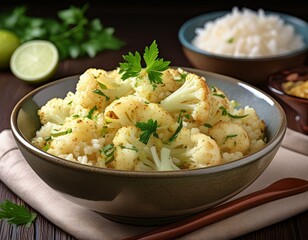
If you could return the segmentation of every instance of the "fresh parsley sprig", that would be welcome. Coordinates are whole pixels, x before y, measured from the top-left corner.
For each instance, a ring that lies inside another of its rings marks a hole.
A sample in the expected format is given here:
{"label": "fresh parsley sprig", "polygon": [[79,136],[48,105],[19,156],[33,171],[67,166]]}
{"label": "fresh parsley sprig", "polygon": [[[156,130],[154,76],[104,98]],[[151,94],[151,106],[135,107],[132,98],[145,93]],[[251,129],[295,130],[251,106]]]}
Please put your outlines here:
{"label": "fresh parsley sprig", "polygon": [[124,42],[118,38],[114,36],[114,28],[105,28],[99,18],[91,20],[86,17],[85,13],[89,6],[87,4],[80,8],[73,6],[67,9],[57,11],[58,19],[31,17],[26,14],[26,7],[20,6],[15,8],[9,12],[4,12],[0,14],[0,29],[6,29],[16,34],[20,39],[22,43],[30,40],[39,39],[47,40],[53,42],[57,47],[61,59],[76,58],[84,56],[95,57],[100,52],[106,49],[118,50],[124,45]]}
{"label": "fresh parsley sprig", "polygon": [[6,220],[8,223],[18,225],[16,226],[22,225],[26,225],[26,227],[28,227],[33,223],[37,216],[37,214],[35,213],[30,212],[26,207],[19,205],[16,204],[8,200],[6,200],[1,204],[0,205],[0,219]]}
{"label": "fresh parsley sprig", "polygon": [[141,128],[142,133],[140,134],[139,141],[145,144],[147,144],[151,136],[152,135],[158,138],[157,130],[158,124],[156,120],[154,121],[153,119],[149,119],[148,122],[137,122],[136,125],[140,130]]}
{"label": "fresh parsley sprig", "polygon": [[150,82],[154,88],[159,84],[163,83],[162,78],[162,72],[169,68],[170,61],[166,61],[162,58],[158,58],[158,54],[159,52],[157,44],[155,39],[150,46],[151,47],[146,47],[143,55],[143,59],[145,63],[145,67],[142,66],[141,61],[141,57],[140,53],[136,51],[135,54],[130,52],[122,57],[127,62],[120,63],[120,73],[122,73],[122,79],[125,80],[131,77],[141,77],[147,74]]}

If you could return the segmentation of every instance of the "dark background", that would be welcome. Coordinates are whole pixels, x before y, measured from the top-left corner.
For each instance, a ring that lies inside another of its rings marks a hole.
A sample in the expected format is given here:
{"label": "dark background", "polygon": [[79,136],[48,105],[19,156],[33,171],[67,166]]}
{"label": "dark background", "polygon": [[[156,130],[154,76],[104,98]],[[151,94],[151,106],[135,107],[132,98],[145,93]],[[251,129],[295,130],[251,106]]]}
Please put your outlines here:
{"label": "dark background", "polygon": [[[90,18],[100,18],[104,26],[115,28],[115,35],[126,42],[126,46],[121,50],[114,53],[119,61],[123,60],[121,56],[129,51],[142,51],[139,46],[147,46],[156,38],[160,51],[160,55],[166,59],[170,60],[172,65],[191,67],[190,65],[184,58],[180,58],[174,52],[182,49],[178,39],[178,30],[183,23],[192,17],[208,12],[224,10],[230,11],[235,6],[240,8],[245,7],[254,10],[262,9],[268,11],[274,11],[293,15],[302,19],[308,21],[308,1],[300,0],[279,1],[275,0],[244,1],[200,0],[172,1],[168,0],[148,1],[124,1],[108,0],[100,1],[96,0],[82,1],[78,0],[74,1],[38,1],[32,0],[20,1],[14,0],[6,1],[0,0],[0,12],[12,9],[17,6],[24,5],[27,9],[27,15],[35,17],[48,17],[57,18],[57,11],[68,8],[72,5],[81,7],[88,3],[89,7],[85,15]],[[115,64],[108,64],[103,67],[106,70],[115,68]],[[92,66],[95,67],[101,67],[103,66]]]}

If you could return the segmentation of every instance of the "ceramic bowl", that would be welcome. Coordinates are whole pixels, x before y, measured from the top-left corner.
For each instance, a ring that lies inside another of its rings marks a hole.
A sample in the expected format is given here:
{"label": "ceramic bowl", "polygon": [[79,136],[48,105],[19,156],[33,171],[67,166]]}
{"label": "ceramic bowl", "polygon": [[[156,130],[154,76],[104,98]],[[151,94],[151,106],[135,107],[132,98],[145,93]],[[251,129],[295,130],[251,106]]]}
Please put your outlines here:
{"label": "ceramic bowl", "polygon": [[268,142],[264,148],[253,154],[239,160],[219,166],[189,170],[161,172],[144,172],[112,170],[85,165],[53,156],[33,146],[30,141],[40,127],[39,119],[36,111],[49,100],[54,97],[65,97],[68,91],[75,91],[75,86],[78,80],[78,76],[74,76],[53,82],[36,89],[20,100],[12,111],[11,118],[11,129],[18,145],[25,159],[41,179],[47,183],[50,187],[59,192],[67,199],[99,213],[106,218],[123,223],[138,225],[159,225],[175,221],[214,206],[225,201],[238,193],[254,182],[267,167],[275,155],[282,141],[286,128],[286,118],[283,110],[273,98],[252,86],[232,78],[212,73],[191,69],[185,69],[206,77],[209,85],[214,85],[222,89],[230,98],[255,108],[259,115],[267,124],[267,133]]}
{"label": "ceramic bowl", "polygon": [[210,21],[223,16],[230,12],[226,11],[221,11],[219,12],[213,12],[197,16],[189,20],[182,25],[179,30],[178,36],[185,55],[192,65],[196,68],[229,76],[236,78],[254,85],[265,85],[269,75],[280,70],[302,64],[305,60],[308,50],[308,26],[307,22],[292,16],[286,14],[274,12],[264,12],[267,14],[271,13],[277,15],[285,21],[285,22],[294,26],[296,32],[302,36],[305,43],[305,47],[296,51],[277,56],[270,57],[248,58],[233,57],[219,55],[202,50],[192,44],[192,40],[196,35],[195,30],[198,28],[203,27],[206,22]]}
{"label": "ceramic bowl", "polygon": [[[268,87],[271,92],[287,106],[288,106],[295,110],[296,114],[292,117],[294,118],[294,122],[296,122],[296,126],[293,127],[295,130],[308,135],[308,98],[304,98],[291,95],[287,94],[282,85],[288,82],[304,81],[308,81],[308,65],[302,65],[292,68],[283,70],[271,75],[268,82]],[[287,108],[283,106],[286,112],[288,112]]]}

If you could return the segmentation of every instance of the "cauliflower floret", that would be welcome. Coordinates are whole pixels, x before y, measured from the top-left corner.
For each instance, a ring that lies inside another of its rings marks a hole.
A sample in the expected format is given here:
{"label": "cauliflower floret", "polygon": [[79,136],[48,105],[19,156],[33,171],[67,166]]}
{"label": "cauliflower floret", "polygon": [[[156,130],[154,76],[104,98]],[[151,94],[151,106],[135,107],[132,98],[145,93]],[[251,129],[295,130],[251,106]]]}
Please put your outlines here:
{"label": "cauliflower floret", "polygon": [[160,105],[167,111],[173,114],[179,115],[182,111],[190,115],[192,119],[188,120],[194,120],[197,124],[201,125],[201,124],[205,123],[208,117],[210,108],[210,91],[206,83],[205,79],[201,77],[191,73],[189,73],[186,77],[184,84],[177,90],[169,96],[160,102]]}
{"label": "cauliflower floret", "polygon": [[59,129],[61,126],[57,124],[50,122],[45,123],[47,124],[42,125],[42,127],[37,131],[35,136],[32,140],[32,143],[37,147],[41,149],[44,149],[45,145],[46,147],[47,140],[50,136],[53,129]]}
{"label": "cauliflower floret", "polygon": [[116,100],[106,107],[104,114],[107,123],[109,128],[113,128],[118,129],[123,126],[126,126],[135,125],[138,120],[137,119],[138,116],[137,111],[138,108],[142,108],[146,104],[143,99],[140,98],[133,95],[129,95]]}
{"label": "cauliflower floret", "polygon": [[97,152],[93,151],[91,152],[88,147],[93,145],[92,140],[95,139],[99,139],[101,145],[104,141],[104,140],[101,134],[102,130],[97,125],[95,121],[91,119],[78,117],[79,118],[70,117],[58,128],[53,129],[50,136],[51,138],[47,152],[54,155],[59,156],[72,153],[75,160],[80,156],[88,155],[88,159],[91,159],[95,161],[98,156],[99,158],[98,150]]}
{"label": "cauliflower floret", "polygon": [[197,168],[204,167],[213,166],[221,164],[221,156],[219,147],[215,141],[213,139],[206,135],[201,133],[191,134],[191,140],[194,144],[194,147],[188,151],[187,155],[190,156],[190,160],[192,160],[192,162],[189,167],[192,168]]}
{"label": "cauliflower floret", "polygon": [[171,156],[170,157],[171,150],[167,148],[161,148],[160,152],[160,156],[158,155],[157,150],[155,146],[152,146],[150,149],[153,159],[154,163],[153,167],[152,165],[153,170],[158,171],[165,171],[180,170],[180,168],[175,165]]}
{"label": "cauliflower floret", "polygon": [[241,124],[248,134],[250,140],[256,140],[263,139],[264,137],[265,129],[266,125],[265,125],[264,121],[259,118],[256,112],[253,108],[247,106],[247,107],[239,109],[240,110],[234,110],[233,114],[240,115],[247,115],[246,117],[242,118],[237,118],[233,119],[233,123],[234,122]]}
{"label": "cauliflower floret", "polygon": [[157,121],[158,126],[157,130],[157,134],[158,134],[160,139],[164,142],[168,140],[174,133],[176,130],[178,126],[178,124],[171,115],[171,114],[157,104],[155,103],[150,103],[148,104],[144,104],[142,107],[138,108],[136,114],[137,114],[137,118],[136,118],[138,122],[146,122],[150,119],[154,120],[152,121]]}
{"label": "cauliflower floret", "polygon": [[221,156],[219,147],[215,141],[207,135],[197,132],[192,133],[190,129],[182,128],[177,138],[170,144],[171,152],[171,157],[175,158],[174,162],[179,162],[179,165],[183,165],[183,168],[196,168],[212,166],[217,165],[221,163]]}
{"label": "cauliflower floret", "polygon": [[[157,171],[178,170],[180,169],[174,164],[170,155],[170,149],[162,147],[162,141],[152,136],[151,139],[146,145],[138,140],[141,133],[140,129],[134,126],[127,126],[119,129],[113,141],[114,149],[114,158],[109,166],[116,169],[123,170]],[[160,154],[159,157],[158,150]]]}
{"label": "cauliflower floret", "polygon": [[266,125],[264,121],[260,119],[256,112],[254,108],[248,107],[243,108],[238,110],[235,110],[234,113],[240,115],[247,115],[245,118],[233,119],[233,122],[239,123],[244,128],[248,135],[250,142],[250,146],[247,152],[247,154],[253,153],[265,146],[266,142],[265,133]]}
{"label": "cauliflower floret", "polygon": [[74,94],[70,92],[69,92],[65,98],[64,99],[60,98],[54,98],[50,100],[43,106],[38,110],[38,114],[40,118],[40,121],[43,125],[49,122],[51,122],[57,124],[63,124],[65,120],[65,118],[70,116],[71,106],[72,102],[74,98]]}
{"label": "cauliflower floret", "polygon": [[228,111],[233,110],[233,106],[231,102],[223,91],[216,87],[211,87],[211,105],[209,117],[206,123],[211,125],[213,126],[216,122],[223,121],[231,121],[229,116],[227,115],[229,114],[225,114],[225,111]]}
{"label": "cauliflower floret", "polygon": [[217,143],[219,145],[222,152],[234,153],[235,152],[241,152],[244,154],[248,149],[250,145],[250,141],[248,136],[246,132],[240,124],[229,122],[225,122],[221,121],[217,123],[213,126],[213,127],[209,129],[209,136],[211,136]]}
{"label": "cauliflower floret", "polygon": [[97,69],[91,68],[81,75],[76,88],[76,96],[74,104],[77,112],[80,107],[88,109],[92,109],[95,105],[99,111],[103,111],[109,103],[110,103],[118,97],[128,95],[134,92],[134,91],[130,86],[128,82],[123,81],[119,81],[119,77],[117,71],[113,71],[107,72],[101,69]]}
{"label": "cauliflower floret", "polygon": [[157,103],[168,96],[175,91],[182,85],[181,81],[175,79],[175,71],[179,72],[178,71],[174,69],[169,69],[165,71],[164,70],[162,77],[162,84],[157,84],[156,87],[153,87],[150,82],[146,75],[144,78],[132,78],[131,85],[134,89],[135,91],[135,95],[139,96],[145,99],[150,102],[155,103]]}
{"label": "cauliflower floret", "polygon": [[118,130],[113,140],[113,144],[115,148],[114,156],[114,160],[110,164],[111,167],[116,169],[123,170],[133,170],[137,164],[139,160],[139,156],[140,152],[145,150],[146,145],[139,141],[140,130],[134,126],[124,126]]}
{"label": "cauliflower floret", "polygon": [[106,109],[104,114],[105,118],[108,123],[108,128],[113,128],[118,129],[124,126],[135,126],[137,122],[146,122],[150,119],[157,122],[158,126],[157,133],[162,140],[165,141],[172,136],[178,125],[178,124],[170,114],[165,110],[155,103],[146,103],[144,99],[136,96],[131,95],[129,96],[123,97],[111,103]]}

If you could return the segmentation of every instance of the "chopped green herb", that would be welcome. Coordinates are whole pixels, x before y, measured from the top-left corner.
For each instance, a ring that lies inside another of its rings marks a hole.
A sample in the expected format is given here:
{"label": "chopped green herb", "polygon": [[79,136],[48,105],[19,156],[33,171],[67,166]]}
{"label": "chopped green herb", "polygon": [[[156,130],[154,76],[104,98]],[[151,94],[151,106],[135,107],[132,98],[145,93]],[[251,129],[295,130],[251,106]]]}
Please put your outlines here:
{"label": "chopped green herb", "polygon": [[156,120],[154,122],[153,119],[149,119],[148,122],[138,122],[136,123],[136,127],[138,127],[142,132],[140,135],[139,141],[145,144],[147,144],[152,134],[156,137],[158,138],[157,130],[158,124]]}
{"label": "chopped green herb", "polygon": [[231,134],[226,136],[224,141],[223,144],[228,140],[228,139],[233,138],[237,136],[237,134]]}
{"label": "chopped green herb", "polygon": [[[106,102],[107,101],[111,98],[108,96],[103,92],[99,89],[95,89],[95,90],[92,91],[97,94],[105,97],[106,98]],[[97,81],[99,86],[102,90],[106,90],[107,88],[108,87],[104,84],[98,81]]]}
{"label": "chopped green herb", "polygon": [[128,55],[124,55],[123,58],[126,62],[120,64],[120,69],[119,73],[123,73],[122,79],[125,80],[131,77],[141,77],[145,74],[147,74],[150,82],[155,89],[157,84],[162,84],[162,72],[168,69],[170,61],[164,61],[163,58],[158,58],[158,53],[159,53],[157,45],[155,39],[150,47],[146,47],[143,55],[143,59],[147,67],[142,67],[141,62],[141,57],[140,53],[136,51],[135,54],[129,52]]}
{"label": "chopped green herb", "polygon": [[204,126],[208,128],[212,128],[212,125],[208,123],[205,123]]}
{"label": "chopped green herb", "polygon": [[16,226],[22,225],[26,225],[26,227],[29,227],[37,217],[37,214],[35,213],[30,212],[26,207],[19,205],[16,204],[8,200],[5,200],[4,202],[0,204],[0,219],[5,219],[8,223],[18,225]]}
{"label": "chopped green herb", "polygon": [[217,88],[213,86],[211,86],[211,91],[214,93],[211,95],[221,97],[221,98],[225,98],[225,95],[221,94],[218,94],[217,92]]}
{"label": "chopped green herb", "polygon": [[228,39],[227,42],[227,43],[231,43],[230,44],[234,42],[235,39],[232,37]]}
{"label": "chopped green herb", "polygon": [[134,146],[130,147],[126,147],[122,145],[118,146],[123,149],[126,149],[131,150],[137,152],[138,152],[138,149]]}
{"label": "chopped green herb", "polygon": [[228,115],[228,113],[227,109],[223,106],[222,106],[218,108],[222,110],[222,115],[224,116]]}
{"label": "chopped green herb", "polygon": [[93,108],[91,108],[87,116],[86,117],[90,119],[91,119],[93,118],[93,114],[95,110],[96,112],[97,108],[95,105]]}
{"label": "chopped green herb", "polygon": [[179,125],[173,135],[169,138],[167,143],[170,143],[175,140],[183,127],[183,122],[182,118],[180,118],[179,123]]}
{"label": "chopped green herb", "polygon": [[177,119],[178,124],[182,118],[185,117],[186,119],[190,119],[190,115],[188,114],[186,110],[181,110],[179,115]]}
{"label": "chopped green herb", "polygon": [[180,82],[184,82],[185,81],[188,74],[187,72],[182,72],[184,73],[180,72],[180,77],[177,77],[177,75],[174,79],[175,81]]}
{"label": "chopped green herb", "polygon": [[63,131],[55,133],[51,133],[52,138],[53,137],[57,137],[72,133],[72,129],[70,128],[65,131]]}
{"label": "chopped green herb", "polygon": [[110,163],[114,160],[114,156],[115,148],[114,144],[109,144],[105,146],[99,151],[106,156],[105,160],[105,164],[109,164]]}
{"label": "chopped green herb", "polygon": [[219,94],[213,93],[213,96],[222,97],[220,98],[225,98],[225,95],[223,94]]}
{"label": "chopped green herb", "polygon": [[44,139],[44,140],[48,142],[49,141],[53,139],[51,138],[53,137],[49,136]]}
{"label": "chopped green herb", "polygon": [[99,89],[95,89],[95,90],[92,91],[97,94],[105,97],[106,98],[106,102],[107,101],[111,98],[108,96],[100,90]]}
{"label": "chopped green herb", "polygon": [[214,93],[218,92],[217,91],[216,87],[212,86],[210,87],[212,92]]}
{"label": "chopped green herb", "polygon": [[222,107],[218,108],[222,110],[222,115],[225,116],[227,115],[232,118],[243,118],[248,116],[250,114],[242,115],[236,115],[230,114],[224,106],[220,106]]}
{"label": "chopped green herb", "polygon": [[47,142],[46,144],[43,148],[42,150],[46,152],[49,150],[50,146],[49,142],[48,144]]}
{"label": "chopped green herb", "polygon": [[104,84],[98,81],[97,81],[101,89],[105,90],[106,88],[107,90],[107,86]]}
{"label": "chopped green herb", "polygon": [[184,114],[187,112],[184,110],[182,110],[179,115],[177,121],[179,124],[179,125],[173,135],[168,139],[167,144],[169,144],[176,139],[178,135],[183,127],[183,117],[187,118],[188,119],[190,118],[189,114]]}

